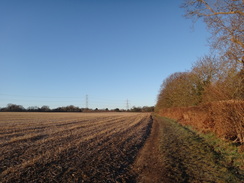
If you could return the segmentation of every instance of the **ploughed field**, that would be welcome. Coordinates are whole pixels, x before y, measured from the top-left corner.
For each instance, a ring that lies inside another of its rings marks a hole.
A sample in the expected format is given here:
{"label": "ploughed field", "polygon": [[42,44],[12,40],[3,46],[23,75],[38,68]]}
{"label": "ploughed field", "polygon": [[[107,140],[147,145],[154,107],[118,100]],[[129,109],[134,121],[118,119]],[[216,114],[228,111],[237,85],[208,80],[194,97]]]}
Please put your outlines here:
{"label": "ploughed field", "polygon": [[134,113],[0,113],[0,182],[117,182],[132,182],[135,176],[130,170],[133,163],[139,150],[143,145],[150,132],[152,121],[150,114]]}

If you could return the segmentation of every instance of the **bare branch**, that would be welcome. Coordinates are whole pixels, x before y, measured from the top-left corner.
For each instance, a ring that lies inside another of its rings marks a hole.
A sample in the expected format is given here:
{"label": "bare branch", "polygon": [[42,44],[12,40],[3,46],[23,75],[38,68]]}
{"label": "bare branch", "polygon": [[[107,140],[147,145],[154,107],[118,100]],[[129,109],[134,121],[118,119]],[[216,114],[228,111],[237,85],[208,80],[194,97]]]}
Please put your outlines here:
{"label": "bare branch", "polygon": [[243,33],[244,26],[243,21],[244,23],[244,0],[189,0],[185,0],[185,2],[182,6],[186,11],[185,16],[196,20],[202,17],[212,34],[211,41],[213,49],[217,49],[224,55],[228,54],[229,55],[236,55],[229,57],[236,61],[240,60],[243,54],[244,46],[244,31]]}
{"label": "bare branch", "polygon": [[232,42],[235,43],[240,44],[238,45],[242,46],[243,50],[244,48],[244,43],[242,42],[238,39],[237,39],[233,36],[231,39]]}
{"label": "bare branch", "polygon": [[200,13],[197,15],[202,16],[208,16],[223,15],[238,14],[239,14],[244,16],[244,12],[238,11],[234,11],[230,12],[215,12],[212,14],[202,14]]}

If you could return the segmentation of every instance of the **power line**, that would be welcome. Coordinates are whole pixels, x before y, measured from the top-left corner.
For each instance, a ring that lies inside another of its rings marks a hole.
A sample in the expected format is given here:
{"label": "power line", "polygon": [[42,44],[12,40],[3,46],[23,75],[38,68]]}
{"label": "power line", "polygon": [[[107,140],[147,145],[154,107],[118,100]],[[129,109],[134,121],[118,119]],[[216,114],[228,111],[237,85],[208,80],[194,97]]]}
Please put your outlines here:
{"label": "power line", "polygon": [[29,95],[24,95],[0,93],[1,104],[2,103],[14,103],[18,102],[25,103],[31,103],[28,105],[32,105],[32,103],[37,103],[33,105],[43,105],[43,103],[47,103],[47,105],[66,105],[70,104],[74,105],[78,105],[83,104],[80,106],[85,106],[85,108],[89,108],[89,107],[93,108],[97,107],[102,108],[123,108],[129,110],[130,105],[130,101],[127,99],[125,100],[117,98],[118,99],[112,98],[95,97],[89,98],[89,97],[88,93],[82,97],[74,96],[75,97],[69,96],[55,96]]}
{"label": "power line", "polygon": [[86,107],[88,110],[88,95],[86,95]]}
{"label": "power line", "polygon": [[129,100],[127,98],[126,103],[126,109],[129,110]]}

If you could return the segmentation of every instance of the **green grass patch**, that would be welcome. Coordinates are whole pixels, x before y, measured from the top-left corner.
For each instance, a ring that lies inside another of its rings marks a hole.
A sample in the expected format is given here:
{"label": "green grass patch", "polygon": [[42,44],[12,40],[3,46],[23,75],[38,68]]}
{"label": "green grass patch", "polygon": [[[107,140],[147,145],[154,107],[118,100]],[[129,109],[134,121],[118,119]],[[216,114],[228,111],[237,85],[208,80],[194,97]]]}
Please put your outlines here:
{"label": "green grass patch", "polygon": [[217,137],[213,134],[203,134],[198,132],[192,128],[187,126],[183,126],[175,121],[164,117],[155,116],[158,121],[160,125],[160,149],[162,153],[162,156],[165,160],[165,165],[169,172],[169,176],[172,180],[172,182],[176,181],[177,182],[242,182],[244,179],[244,173],[242,168],[243,164],[243,153],[238,153],[238,147]]}
{"label": "green grass patch", "polygon": [[[210,147],[211,147],[213,151],[221,157],[220,159],[222,160],[221,163],[224,164],[230,168],[238,168],[243,174],[244,168],[244,152],[240,152],[239,147],[237,144],[230,141],[225,140],[218,137],[213,133],[203,133],[199,132],[190,126],[182,126],[182,127],[186,129],[187,130],[192,131],[195,135],[199,137],[200,141],[205,143]],[[179,125],[181,125],[175,122],[176,123]]]}

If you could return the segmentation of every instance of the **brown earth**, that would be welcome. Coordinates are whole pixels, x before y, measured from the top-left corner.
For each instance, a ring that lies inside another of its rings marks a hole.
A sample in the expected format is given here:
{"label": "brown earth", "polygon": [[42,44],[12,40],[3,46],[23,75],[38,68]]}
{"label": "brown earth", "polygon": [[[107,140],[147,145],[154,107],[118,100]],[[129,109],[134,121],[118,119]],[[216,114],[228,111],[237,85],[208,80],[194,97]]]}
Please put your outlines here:
{"label": "brown earth", "polygon": [[145,183],[209,182],[220,182],[218,183],[233,182],[238,183],[244,181],[244,173],[231,165],[227,165],[223,160],[221,153],[217,152],[195,133],[184,127],[168,119],[155,116],[152,118],[148,113],[110,113],[90,114],[74,113],[70,114],[58,113],[0,113],[0,183],[15,182],[110,182],[132,183],[136,182]]}
{"label": "brown earth", "polygon": [[150,132],[152,121],[149,114],[131,113],[82,114],[82,113],[67,114],[57,113],[58,114],[42,113],[0,113],[0,163],[0,183],[11,182],[101,182],[133,182],[135,176],[128,171],[140,148],[142,147]]}
{"label": "brown earth", "polygon": [[159,182],[163,183],[167,183],[170,181],[169,180],[166,176],[166,170],[164,165],[159,147],[160,147],[160,127],[161,127],[159,123],[155,118],[152,127],[151,134],[148,139],[147,139],[145,144],[139,153],[135,162],[134,163],[133,170],[136,172],[137,176],[137,182],[144,183],[149,183],[147,182],[154,183],[159,183]]}

